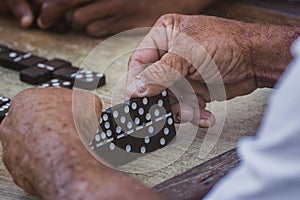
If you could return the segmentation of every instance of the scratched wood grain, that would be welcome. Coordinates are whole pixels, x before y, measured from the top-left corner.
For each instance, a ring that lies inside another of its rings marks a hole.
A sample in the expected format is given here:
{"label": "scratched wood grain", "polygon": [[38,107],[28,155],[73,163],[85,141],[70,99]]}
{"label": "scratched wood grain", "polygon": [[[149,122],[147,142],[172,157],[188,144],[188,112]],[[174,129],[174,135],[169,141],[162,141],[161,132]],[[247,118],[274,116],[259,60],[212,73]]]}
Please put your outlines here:
{"label": "scratched wood grain", "polygon": [[168,180],[154,187],[153,189],[167,197],[168,199],[177,200],[198,200],[203,198],[219,180],[227,174],[233,168],[238,165],[239,161],[236,151],[236,149],[233,149],[212,159],[183,173]]}

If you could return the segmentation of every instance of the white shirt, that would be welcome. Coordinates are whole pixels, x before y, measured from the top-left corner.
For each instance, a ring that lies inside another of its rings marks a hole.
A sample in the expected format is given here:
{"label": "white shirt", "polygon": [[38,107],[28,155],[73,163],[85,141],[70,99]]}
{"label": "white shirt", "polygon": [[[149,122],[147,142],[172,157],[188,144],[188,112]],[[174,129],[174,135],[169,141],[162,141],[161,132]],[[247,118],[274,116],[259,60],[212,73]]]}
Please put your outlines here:
{"label": "white shirt", "polygon": [[294,59],[276,86],[278,89],[273,91],[261,126],[256,137],[242,139],[238,146],[238,154],[241,159],[241,163],[219,182],[204,199],[225,200],[231,199],[254,200],[287,200],[300,199],[300,37],[294,44],[292,48]]}

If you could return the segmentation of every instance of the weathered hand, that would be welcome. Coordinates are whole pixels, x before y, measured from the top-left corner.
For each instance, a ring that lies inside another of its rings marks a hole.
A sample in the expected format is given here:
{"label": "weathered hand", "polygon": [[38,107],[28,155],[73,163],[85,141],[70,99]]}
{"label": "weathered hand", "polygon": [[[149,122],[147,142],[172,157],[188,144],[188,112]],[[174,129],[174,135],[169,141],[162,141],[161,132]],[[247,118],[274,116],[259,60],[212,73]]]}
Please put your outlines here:
{"label": "weathered hand", "polygon": [[43,199],[62,199],[66,200],[81,199],[115,199],[134,200],[142,198],[149,200],[158,200],[164,199],[154,192],[131,179],[99,162],[89,153],[80,140],[78,133],[86,133],[92,137],[97,129],[102,108],[100,99],[91,93],[75,90],[52,88],[45,89],[31,89],[23,91],[13,98],[10,110],[8,115],[2,122],[0,126],[0,138],[3,149],[3,162],[12,176],[15,182],[28,193]]}
{"label": "weathered hand", "polygon": [[[177,122],[183,122],[190,121],[194,124],[203,127],[210,127],[216,122],[210,111],[204,110],[206,103],[215,100],[224,100],[251,93],[258,87],[273,86],[290,60],[289,47],[295,37],[289,27],[281,27],[253,24],[207,16],[187,16],[171,14],[160,18],[152,29],[142,41],[133,54],[129,62],[127,94],[131,96],[150,96],[158,93],[165,88],[173,86],[177,87],[177,95],[183,97],[180,101],[182,107],[180,112],[178,101],[173,101],[173,110]],[[192,90],[182,86],[182,76],[188,81]],[[285,38],[279,36],[283,33],[289,36]]]}

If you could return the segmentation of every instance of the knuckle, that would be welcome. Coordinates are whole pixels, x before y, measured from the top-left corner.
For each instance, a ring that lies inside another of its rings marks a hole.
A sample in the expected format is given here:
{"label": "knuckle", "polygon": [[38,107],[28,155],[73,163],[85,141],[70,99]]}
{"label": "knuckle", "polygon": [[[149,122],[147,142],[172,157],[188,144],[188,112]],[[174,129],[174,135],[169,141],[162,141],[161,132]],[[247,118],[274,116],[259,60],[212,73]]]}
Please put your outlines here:
{"label": "knuckle", "polygon": [[166,14],[164,15],[163,15],[157,20],[156,25],[160,25],[161,27],[161,25],[174,24],[176,21],[177,20],[181,17],[180,16],[179,14]]}
{"label": "knuckle", "polygon": [[102,31],[97,25],[91,24],[93,25],[89,25],[86,29],[86,33],[91,36],[94,37],[100,37],[104,35],[103,29]]}
{"label": "knuckle", "polygon": [[84,16],[82,12],[77,10],[78,11],[74,11],[72,15],[72,23],[77,27],[82,27],[84,24],[84,19],[83,15]]}

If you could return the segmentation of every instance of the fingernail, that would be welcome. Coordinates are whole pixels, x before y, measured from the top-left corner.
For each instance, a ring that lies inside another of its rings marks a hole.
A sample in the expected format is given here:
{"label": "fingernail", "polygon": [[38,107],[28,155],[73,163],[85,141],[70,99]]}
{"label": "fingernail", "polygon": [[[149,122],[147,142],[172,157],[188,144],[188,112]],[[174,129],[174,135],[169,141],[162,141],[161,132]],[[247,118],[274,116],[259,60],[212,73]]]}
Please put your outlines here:
{"label": "fingernail", "polygon": [[24,15],[21,19],[21,23],[20,21],[22,27],[26,28],[30,26],[32,22],[32,17],[28,15]]}
{"label": "fingernail", "polygon": [[144,93],[146,91],[146,87],[144,82],[139,79],[138,79],[134,81],[134,84],[137,89],[137,92],[140,93]]}
{"label": "fingernail", "polygon": [[181,115],[178,113],[175,114],[175,119],[177,123],[180,123],[181,121]]}
{"label": "fingernail", "polygon": [[211,126],[211,121],[207,119],[200,119],[199,123],[201,127],[206,128],[210,128]]}
{"label": "fingernail", "polygon": [[38,17],[37,22],[37,23],[40,28],[44,28],[45,26],[40,17],[39,19]]}

